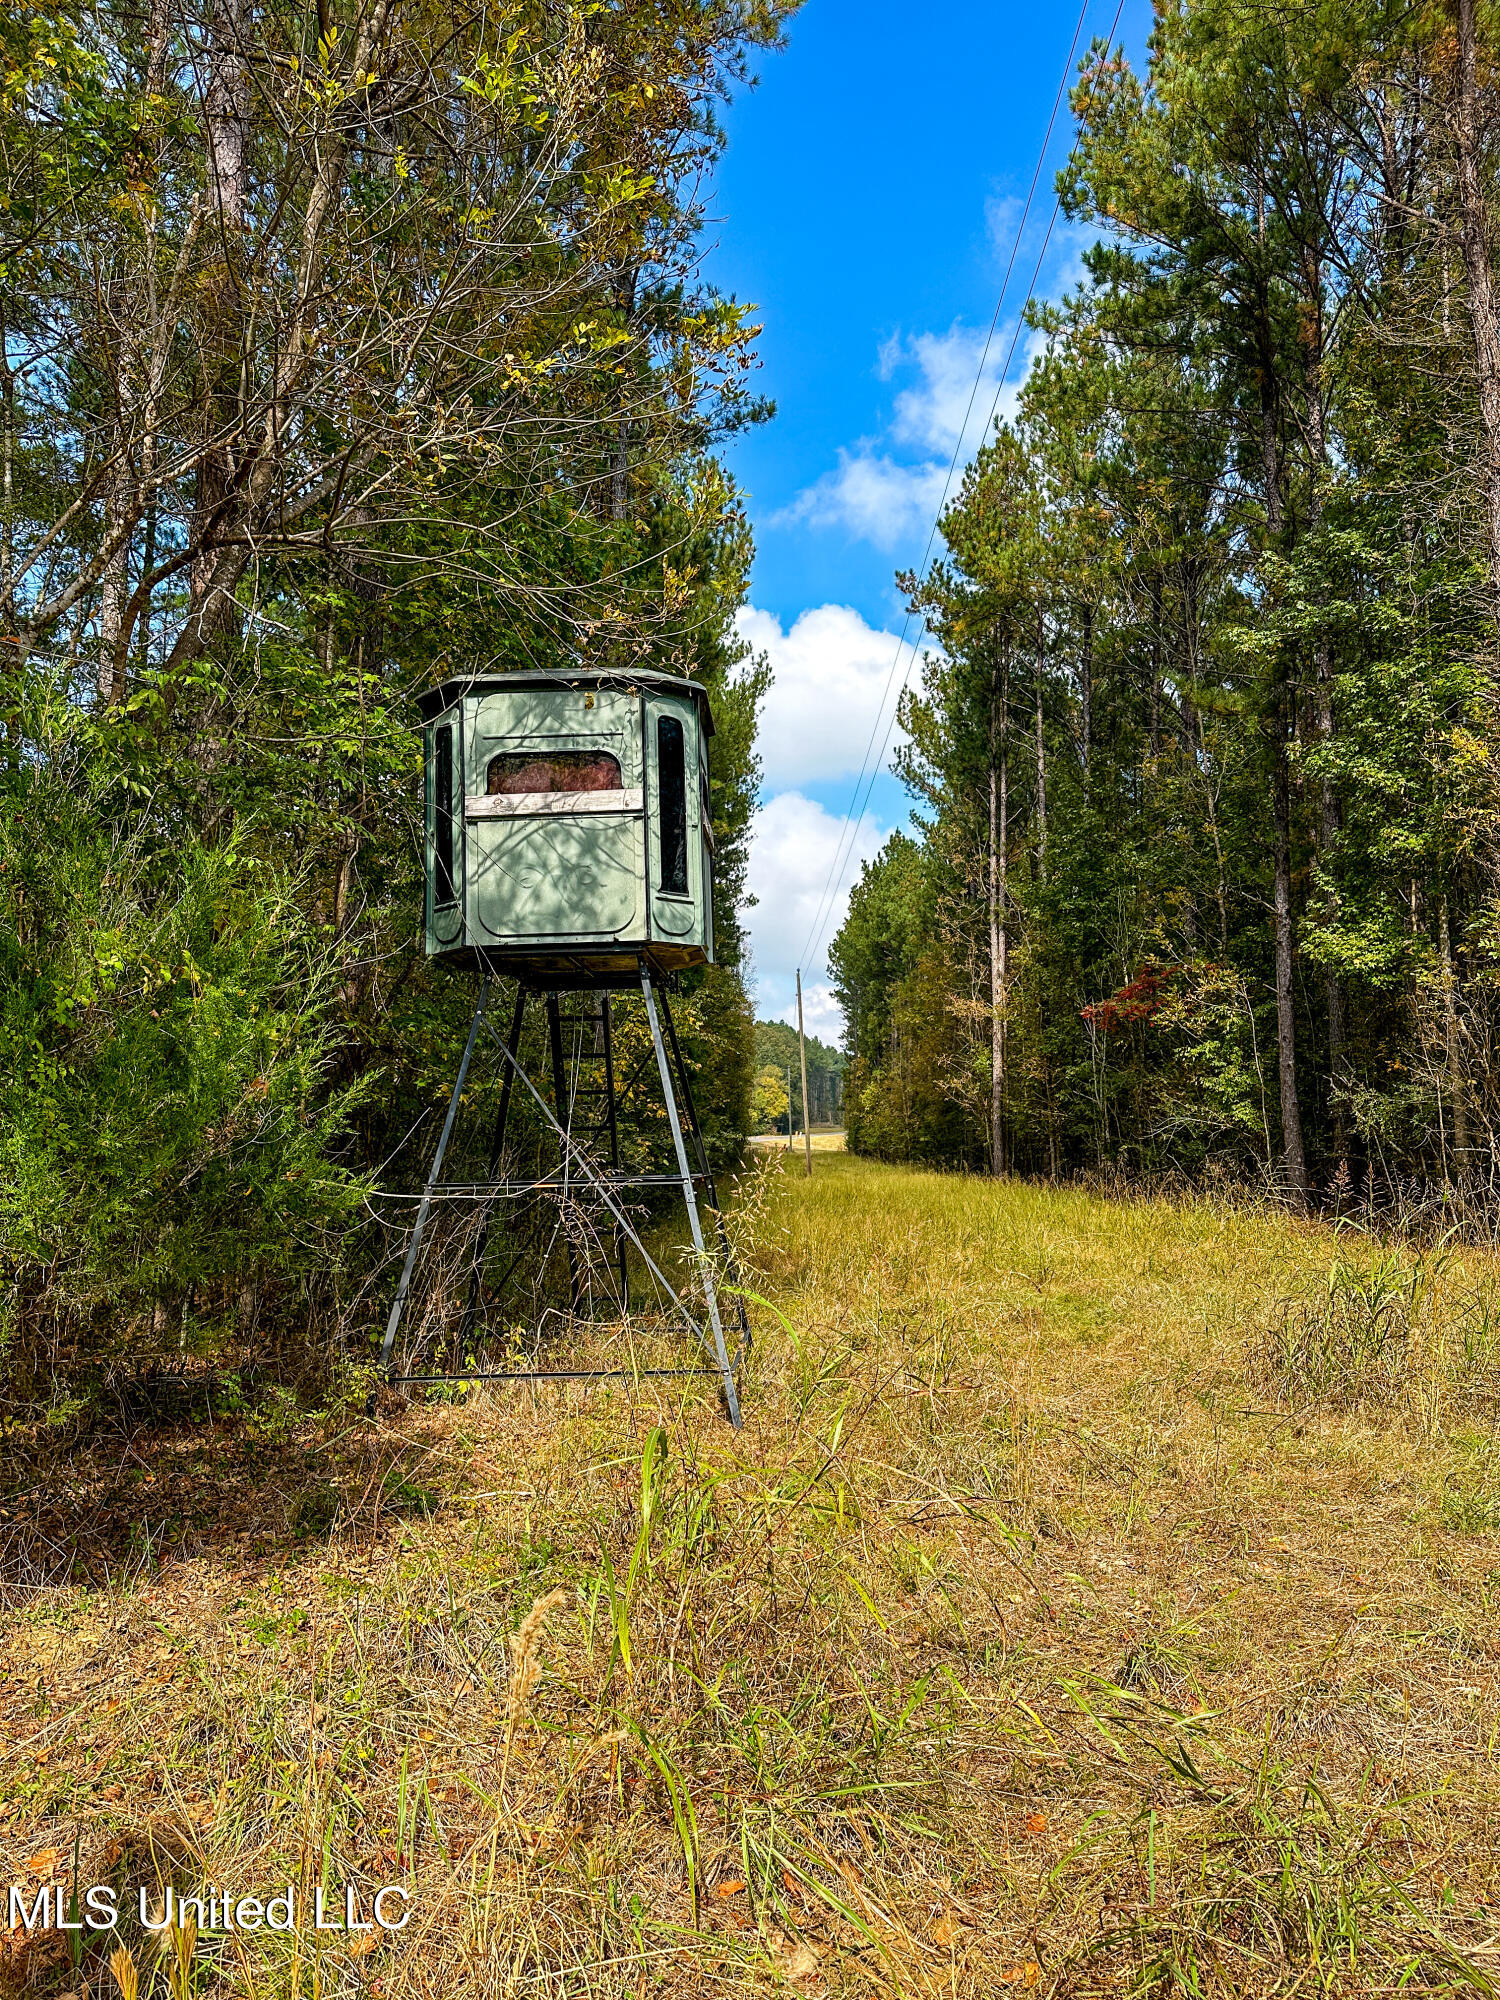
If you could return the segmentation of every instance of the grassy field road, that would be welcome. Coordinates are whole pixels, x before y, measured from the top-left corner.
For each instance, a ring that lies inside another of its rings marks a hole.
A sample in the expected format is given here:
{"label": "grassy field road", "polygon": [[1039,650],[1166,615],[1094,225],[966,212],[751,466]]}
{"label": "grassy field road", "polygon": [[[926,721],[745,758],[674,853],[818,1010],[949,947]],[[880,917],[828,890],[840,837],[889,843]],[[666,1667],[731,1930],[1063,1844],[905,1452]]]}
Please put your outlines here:
{"label": "grassy field road", "polygon": [[[191,1991],[253,1995],[851,1995],[1487,1993],[1500,1981],[1497,1358],[1500,1324],[1490,1260],[1397,1247],[1229,1204],[1152,1202],[929,1175],[820,1152],[812,1181],[777,1154],[742,1185],[738,1229],[760,1303],[738,1437],[700,1394],[553,1390],[382,1414],[282,1412],[90,1447],[72,1470],[78,1493],[130,1531],[91,1582],[80,1528],[73,1576],[12,1581],[0,1639],[0,1882],[84,1881],[266,1894],[405,1886],[414,1915],[404,1931],[200,1937]],[[0,1989],[112,1992],[98,1942],[0,1934]],[[127,1923],[143,1979],[167,1977]]]}

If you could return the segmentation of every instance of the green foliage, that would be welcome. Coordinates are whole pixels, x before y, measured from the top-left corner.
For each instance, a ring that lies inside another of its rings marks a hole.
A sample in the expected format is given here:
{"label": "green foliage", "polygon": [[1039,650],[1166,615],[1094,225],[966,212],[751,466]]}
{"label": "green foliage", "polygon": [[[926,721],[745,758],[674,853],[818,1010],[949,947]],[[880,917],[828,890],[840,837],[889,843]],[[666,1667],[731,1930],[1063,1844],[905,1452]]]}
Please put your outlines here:
{"label": "green foliage", "polygon": [[851,893],[848,916],[828,956],[837,996],[846,1016],[850,1046],[861,1053],[877,1050],[891,1034],[892,995],[897,983],[914,971],[933,922],[935,897],[927,858],[921,846],[902,833],[890,838],[875,861],[866,863]]}
{"label": "green foliage", "polygon": [[[781,1086],[781,1108],[773,1117],[784,1121],[789,1109],[797,1130],[803,1129],[803,1101],[801,1079],[801,1054],[796,1028],[783,1021],[757,1021],[754,1027],[755,1060],[760,1071],[775,1078]],[[835,1123],[841,1114],[845,1059],[839,1051],[809,1035],[804,1037],[808,1085],[813,1125]],[[757,1125],[756,1130],[767,1130],[767,1125]]]}
{"label": "green foliage", "polygon": [[850,1148],[877,1158],[932,1163],[976,1164],[983,1150],[967,1101],[966,1074],[972,1067],[958,1032],[945,964],[938,953],[924,953],[889,993],[887,1045],[879,1062],[860,1056],[851,1063],[847,1087],[847,1131]]}
{"label": "green foliage", "polygon": [[788,1129],[786,1124],[790,1103],[782,1072],[774,1067],[761,1067],[757,1072],[752,1090],[751,1117],[752,1129],[758,1133]]}
{"label": "green foliage", "polygon": [[712,1164],[721,1169],[738,1162],[749,1125],[754,1073],[753,1013],[736,968],[715,965],[694,976],[687,1000],[674,1006],[679,1038],[693,1078],[694,1096]]}
{"label": "green foliage", "polygon": [[[346,1144],[362,1089],[334,1080],[336,967],[305,907],[305,883],[238,833],[213,846],[194,828],[165,821],[148,803],[111,812],[119,776],[85,722],[46,762],[22,766],[0,789],[0,1246],[8,1329],[78,1342],[93,1362],[165,1345],[192,1350],[232,1323],[247,1287],[270,1316],[303,1317],[312,1291],[326,1298],[336,1289],[347,1233],[361,1213],[365,1185]],[[11,1360],[28,1377],[36,1362],[28,1347]]]}

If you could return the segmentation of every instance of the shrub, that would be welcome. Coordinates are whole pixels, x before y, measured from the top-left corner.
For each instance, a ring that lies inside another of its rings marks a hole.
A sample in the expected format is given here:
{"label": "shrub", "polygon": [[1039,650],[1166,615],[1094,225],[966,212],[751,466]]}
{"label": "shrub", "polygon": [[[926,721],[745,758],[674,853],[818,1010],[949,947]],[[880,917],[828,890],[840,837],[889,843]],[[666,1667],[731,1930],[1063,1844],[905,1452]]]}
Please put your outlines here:
{"label": "shrub", "polygon": [[40,758],[8,774],[0,830],[0,1367],[10,1406],[58,1398],[69,1381],[135,1359],[216,1352],[267,1329],[337,1270],[348,1229],[361,1214],[365,1182],[343,1161],[356,1090],[332,1085],[332,974],[294,875],[258,849],[246,822],[213,842],[147,801],[122,812],[116,778],[80,753]]}

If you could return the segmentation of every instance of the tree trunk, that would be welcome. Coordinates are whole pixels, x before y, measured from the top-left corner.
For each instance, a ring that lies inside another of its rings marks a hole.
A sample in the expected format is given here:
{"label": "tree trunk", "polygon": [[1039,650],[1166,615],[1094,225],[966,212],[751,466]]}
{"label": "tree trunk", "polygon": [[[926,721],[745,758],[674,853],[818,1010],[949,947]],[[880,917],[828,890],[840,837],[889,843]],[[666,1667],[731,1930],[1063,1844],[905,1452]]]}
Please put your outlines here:
{"label": "tree trunk", "polygon": [[[0,711],[3,715],[6,769],[18,771],[21,759],[21,729],[19,713],[21,669],[26,654],[18,628],[14,560],[15,376],[9,361],[7,324],[0,316]],[[13,699],[11,675],[15,675]]]}
{"label": "tree trunk", "polygon": [[117,483],[112,488],[105,507],[104,532],[108,538],[120,537],[118,546],[103,576],[98,621],[97,697],[101,708],[123,704],[127,690],[125,673],[119,663],[125,611],[130,595],[127,565],[129,541],[122,533],[122,514]]}
{"label": "tree trunk", "polygon": [[[123,705],[129,690],[131,653],[134,646],[138,673],[149,662],[158,514],[156,483],[161,353],[154,311],[143,329],[132,317],[127,279],[115,287],[121,295],[114,313],[113,339],[116,356],[116,469],[105,503],[105,540],[120,539],[101,580],[97,692],[101,706]],[[166,90],[167,0],[151,0],[142,80],[147,97],[160,98]],[[142,132],[134,158],[134,171],[147,185],[156,185],[161,138]],[[145,517],[139,581],[132,592],[129,583],[129,559],[135,531]],[[146,255],[154,253],[154,227],[147,227]]]}
{"label": "tree trunk", "polygon": [[1275,381],[1272,360],[1268,357],[1261,362],[1261,406],[1263,483],[1267,530],[1272,539],[1280,538],[1284,517],[1281,487],[1281,456],[1276,426]]}
{"label": "tree trunk", "polygon": [[[1344,991],[1336,968],[1325,965],[1323,979],[1328,1040],[1330,1101],[1335,1148],[1341,1160],[1347,1148],[1345,1107],[1340,1094],[1346,1071],[1346,1027]],[[1327,458],[1320,342],[1309,345],[1306,358],[1307,429],[1313,483],[1308,508],[1308,530],[1320,529],[1323,518],[1323,482]],[[1332,698],[1332,641],[1326,621],[1318,629],[1314,644],[1314,668],[1317,735],[1324,747],[1332,743],[1335,731]],[[1320,781],[1319,859],[1326,873],[1330,867],[1340,825],[1337,798],[1331,776],[1325,771]],[[1331,923],[1337,915],[1337,897],[1330,882],[1323,890],[1321,904],[1324,923]],[[1313,282],[1321,305],[1321,266],[1315,266]]]}
{"label": "tree trunk", "polygon": [[[282,458],[282,443],[295,397],[315,363],[315,302],[321,278],[325,231],[337,204],[353,127],[331,125],[317,155],[296,245],[294,295],[285,322],[267,405],[257,422],[257,435],[246,441],[234,506],[237,514],[252,517],[269,500]],[[168,675],[199,653],[210,635],[211,615],[221,600],[230,620],[235,618],[234,592],[250,561],[251,550],[243,541],[239,546],[210,547],[197,592],[163,665]],[[393,0],[374,0],[360,22],[347,60],[352,76],[369,75],[388,28]],[[194,531],[205,525],[201,512],[195,515]],[[227,0],[232,9],[242,8],[247,0]],[[248,90],[242,77],[248,116]]]}
{"label": "tree trunk", "polygon": [[619,426],[612,478],[611,519],[622,522],[626,516],[628,501],[629,439],[629,424],[622,419]]}
{"label": "tree trunk", "polygon": [[1451,944],[1448,897],[1445,891],[1439,901],[1439,928],[1440,968],[1449,1092],[1453,1119],[1453,1142],[1459,1185],[1463,1185],[1469,1177],[1471,1144],[1467,1096],[1462,1070],[1460,1022],[1456,1005],[1456,981]]}
{"label": "tree trunk", "polygon": [[992,1173],[999,1178],[1006,1170],[1004,1107],[1006,1049],[1005,1010],[1008,973],[1007,879],[1008,781],[1006,746],[1009,658],[1008,646],[1002,654],[998,695],[992,681],[988,753],[989,831],[988,877],[991,989],[991,1075],[990,1142]]}
{"label": "tree trunk", "polygon": [[1290,795],[1287,746],[1282,717],[1278,710],[1273,756],[1274,948],[1278,1062],[1283,1139],[1283,1166],[1287,1191],[1298,1208],[1306,1206],[1308,1187],[1296,1077],[1295,1018],[1293,988],[1293,941],[1290,836]]}
{"label": "tree trunk", "polygon": [[[1346,1108],[1341,1093],[1347,1079],[1347,1042],[1345,996],[1338,972],[1332,965],[1324,968],[1324,989],[1328,1039],[1331,1107],[1335,1149],[1342,1159],[1348,1147]],[[1317,681],[1317,719],[1319,735],[1324,744],[1331,742],[1334,732],[1328,635],[1325,629],[1319,636],[1316,649]],[[1329,867],[1339,828],[1337,799],[1331,778],[1325,773],[1321,781],[1320,858],[1326,871]],[[1337,914],[1337,897],[1330,883],[1323,891],[1322,912],[1325,923],[1331,923]]]}
{"label": "tree trunk", "polygon": [[1500,319],[1488,241],[1486,194],[1481,172],[1477,62],[1476,0],[1456,0],[1458,46],[1454,129],[1462,226],[1462,243],[1477,374],[1482,434],[1482,478],[1487,559],[1492,598],[1492,613],[1500,616]]}
{"label": "tree trunk", "polygon": [[[626,518],[628,507],[628,491],[630,424],[626,416],[619,419],[616,447],[611,477],[610,518],[621,522]],[[632,268],[622,271],[616,287],[619,306],[627,325],[632,325],[636,308],[638,281],[638,272]],[[627,379],[621,386],[628,401],[629,384]]]}
{"label": "tree trunk", "polygon": [[245,52],[246,0],[214,0],[211,19],[210,71],[205,99],[209,223],[218,259],[214,280],[214,340],[205,360],[207,394],[205,400],[206,448],[198,470],[194,530],[199,546],[189,574],[197,634],[204,641],[237,625],[233,593],[216,580],[223,531],[235,502],[238,383],[237,355],[238,281],[247,187],[247,130],[250,107],[250,74]]}
{"label": "tree trunk", "polygon": [[[1273,844],[1274,958],[1279,1086],[1282,1127],[1284,1183],[1290,1198],[1299,1209],[1307,1204],[1307,1175],[1297,1085],[1293,976],[1294,968],[1290,820],[1289,725],[1290,696],[1282,663],[1278,661],[1271,693]],[[1278,423],[1276,359],[1268,299],[1259,300],[1261,435],[1263,490],[1268,540],[1274,544],[1282,539],[1286,515],[1282,485],[1284,466]],[[1264,204],[1262,200],[1261,232],[1264,236]]]}
{"label": "tree trunk", "polygon": [[1038,880],[1044,885],[1047,879],[1047,824],[1046,757],[1043,723],[1043,687],[1045,660],[1045,645],[1042,615],[1039,610],[1037,616],[1035,710],[1036,806]]}
{"label": "tree trunk", "polygon": [[1082,637],[1079,674],[1081,715],[1081,765],[1086,778],[1090,764],[1092,741],[1092,657],[1093,617],[1092,606],[1086,605],[1082,609]]}
{"label": "tree trunk", "polygon": [[9,360],[7,323],[0,317],[0,644],[10,646],[16,636],[17,622],[14,553],[14,480],[16,432],[15,375]]}
{"label": "tree trunk", "polygon": [[117,299],[115,338],[115,413],[112,444],[115,462],[105,502],[103,528],[105,543],[116,543],[102,578],[98,620],[97,698],[101,708],[122,705],[127,693],[126,657],[130,638],[126,612],[132,598],[129,579],[130,527],[135,501],[130,482],[129,437],[134,389],[130,356],[131,340]]}
{"label": "tree trunk", "polygon": [[[149,654],[151,571],[155,560],[157,508],[154,493],[157,401],[150,321],[143,327],[135,316],[129,269],[120,271],[111,287],[110,342],[115,358],[114,469],[105,498],[104,533],[106,546],[117,542],[102,576],[98,624],[97,696],[102,707],[123,705],[128,692],[131,650],[138,621],[145,625],[141,661]],[[159,99],[165,90],[166,0],[150,0],[142,84],[147,95]],[[156,182],[160,139],[141,134],[132,170],[151,186]],[[139,584],[133,592],[129,580],[131,545],[142,516],[142,492],[152,495],[146,506],[147,524]],[[148,232],[146,254],[151,255],[152,237]]]}
{"label": "tree trunk", "polygon": [[135,596],[140,600],[139,614],[135,621],[134,641],[137,655],[137,674],[145,672],[149,666],[153,623],[152,588],[149,581],[156,560],[158,509],[154,499],[148,504],[145,515],[141,569],[142,581]]}

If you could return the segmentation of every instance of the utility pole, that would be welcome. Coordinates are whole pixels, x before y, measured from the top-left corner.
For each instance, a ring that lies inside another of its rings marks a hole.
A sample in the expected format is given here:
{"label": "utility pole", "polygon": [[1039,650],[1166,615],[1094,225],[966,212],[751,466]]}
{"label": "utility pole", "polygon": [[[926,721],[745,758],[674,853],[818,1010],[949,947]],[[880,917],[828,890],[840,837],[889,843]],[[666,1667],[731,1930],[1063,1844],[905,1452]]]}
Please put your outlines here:
{"label": "utility pole", "polygon": [[799,1050],[800,1058],[806,1177],[812,1177],[812,1156],[807,1071],[800,967],[796,975]]}
{"label": "utility pole", "polygon": [[788,1124],[787,1143],[786,1152],[791,1153],[794,1131],[792,1112],[792,1074],[790,1065],[786,1065],[784,1070],[788,1103],[787,1114]]}

